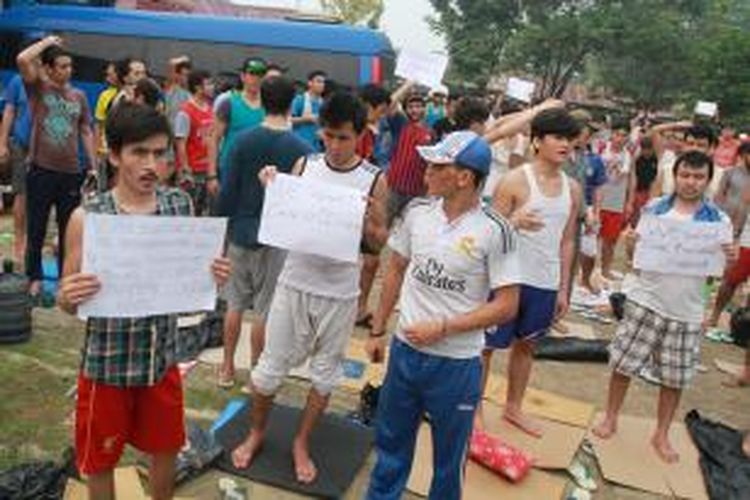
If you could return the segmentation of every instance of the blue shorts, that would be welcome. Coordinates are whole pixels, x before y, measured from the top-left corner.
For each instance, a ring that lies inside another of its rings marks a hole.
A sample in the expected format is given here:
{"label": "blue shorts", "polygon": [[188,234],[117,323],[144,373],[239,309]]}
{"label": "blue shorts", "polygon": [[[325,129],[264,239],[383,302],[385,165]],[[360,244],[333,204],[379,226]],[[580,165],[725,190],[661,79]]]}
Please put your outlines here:
{"label": "blue shorts", "polygon": [[518,314],[514,320],[486,332],[485,337],[485,347],[489,349],[504,349],[509,347],[515,339],[535,340],[544,336],[553,323],[555,314],[557,297],[557,290],[542,289],[526,285],[521,285]]}

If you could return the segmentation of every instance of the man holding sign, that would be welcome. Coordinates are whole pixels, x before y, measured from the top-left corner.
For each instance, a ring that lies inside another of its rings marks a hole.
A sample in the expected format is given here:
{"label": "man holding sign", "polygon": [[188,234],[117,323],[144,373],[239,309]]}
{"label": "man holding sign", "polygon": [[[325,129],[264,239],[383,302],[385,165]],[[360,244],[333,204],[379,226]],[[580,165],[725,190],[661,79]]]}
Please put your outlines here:
{"label": "man holding sign", "polygon": [[[86,336],[81,369],[78,379],[78,396],[76,406],[76,447],[77,465],[81,473],[88,476],[87,485],[90,498],[114,498],[113,472],[127,443],[152,456],[149,478],[152,497],[160,499],[172,498],[175,458],[185,441],[181,379],[176,365],[179,360],[176,315],[152,316],[120,318],[88,318],[86,326]],[[66,252],[58,303],[64,311],[75,314],[79,306],[92,299],[101,289],[99,277],[81,271],[85,213],[97,213],[124,216],[128,214],[167,216],[191,215],[192,209],[189,197],[183,191],[158,189],[157,165],[164,160],[170,141],[170,129],[166,118],[149,107],[124,103],[107,119],[106,130],[110,163],[118,169],[118,183],[114,189],[91,199],[73,212],[66,236]],[[221,285],[228,279],[230,264],[226,258],[216,258],[211,268],[215,281]]]}
{"label": "man holding sign", "polygon": [[[642,265],[630,284],[628,298],[624,310],[624,317],[610,346],[610,364],[613,369],[605,418],[592,430],[594,434],[603,439],[611,437],[617,430],[618,415],[626,394],[631,377],[639,375],[643,369],[650,369],[661,386],[657,414],[657,427],[651,439],[651,443],[659,457],[666,462],[675,462],[680,458],[669,441],[668,432],[683,389],[690,383],[697,366],[704,311],[704,302],[701,291],[707,275],[700,276],[687,269],[682,273],[667,273],[652,269],[650,265]],[[674,165],[675,193],[655,200],[645,207],[641,224],[650,217],[661,218],[687,225],[706,224],[729,224],[729,217],[705,198],[714,170],[711,158],[702,152],[690,151],[679,157]],[[628,244],[658,246],[659,235],[653,232],[645,233],[641,236],[631,229],[627,233]],[[732,244],[730,230],[730,241],[722,245],[717,237],[715,253],[724,252],[728,261],[736,259],[736,250]],[[636,252],[636,269],[641,264]],[[692,245],[688,240],[683,246],[687,248]]]}
{"label": "man holding sign", "polygon": [[[284,379],[291,370],[309,359],[312,385],[292,451],[297,481],[310,484],[317,479],[317,470],[310,455],[309,441],[314,425],[327,406],[331,391],[335,388],[342,373],[342,366],[349,338],[354,329],[359,291],[359,264],[292,249],[287,256],[271,305],[267,325],[267,343],[251,376],[253,397],[252,414],[252,428],[246,440],[231,455],[236,468],[247,468],[262,447],[274,397]],[[295,166],[293,172],[305,182],[347,187],[369,201],[361,237],[355,237],[351,253],[357,256],[356,241],[361,238],[371,248],[380,248],[387,237],[385,218],[386,183],[378,168],[363,160],[356,153],[357,140],[366,125],[366,111],[360,100],[350,94],[333,94],[321,107],[320,116],[326,153],[306,157]],[[261,180],[266,186],[276,175],[276,167],[270,166],[260,172]],[[331,239],[340,231],[332,229],[327,234],[321,225],[319,240]],[[275,233],[279,241],[296,230],[288,226],[284,234]],[[264,234],[264,219],[259,234]],[[271,203],[270,191],[265,202]]]}

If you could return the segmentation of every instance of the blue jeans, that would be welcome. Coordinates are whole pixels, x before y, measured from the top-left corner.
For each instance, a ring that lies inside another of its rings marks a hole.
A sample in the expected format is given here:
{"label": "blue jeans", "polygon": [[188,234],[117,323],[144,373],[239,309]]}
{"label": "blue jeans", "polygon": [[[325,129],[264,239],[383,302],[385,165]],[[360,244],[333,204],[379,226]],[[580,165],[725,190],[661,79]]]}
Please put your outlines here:
{"label": "blue jeans", "polygon": [[410,474],[419,426],[425,413],[429,415],[432,434],[434,472],[429,495],[429,499],[460,500],[465,463],[475,410],[480,398],[481,364],[479,357],[467,359],[456,359],[423,353],[394,338],[392,344],[386,378],[378,402],[375,443],[377,458],[366,499],[371,500],[400,499]]}

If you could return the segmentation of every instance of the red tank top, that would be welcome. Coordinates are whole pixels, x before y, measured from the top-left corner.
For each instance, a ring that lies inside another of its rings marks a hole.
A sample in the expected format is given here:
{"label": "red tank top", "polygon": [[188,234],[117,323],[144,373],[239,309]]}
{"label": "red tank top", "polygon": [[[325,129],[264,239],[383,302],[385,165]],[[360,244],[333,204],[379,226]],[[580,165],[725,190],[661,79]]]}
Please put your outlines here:
{"label": "red tank top", "polygon": [[208,170],[208,139],[211,133],[213,122],[213,116],[212,107],[209,105],[203,110],[191,101],[185,102],[182,106],[182,111],[186,113],[190,121],[190,131],[186,143],[186,148],[189,165],[193,173],[206,173]]}

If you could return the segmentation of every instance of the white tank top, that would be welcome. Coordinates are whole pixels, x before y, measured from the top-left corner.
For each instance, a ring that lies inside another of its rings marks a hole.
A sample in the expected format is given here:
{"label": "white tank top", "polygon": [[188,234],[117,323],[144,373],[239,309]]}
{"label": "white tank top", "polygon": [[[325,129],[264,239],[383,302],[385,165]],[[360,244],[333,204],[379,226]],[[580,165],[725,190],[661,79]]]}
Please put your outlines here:
{"label": "white tank top", "polygon": [[[359,294],[359,279],[360,273],[359,264],[344,262],[320,256],[295,252],[289,252],[279,279],[280,284],[314,295],[333,298],[346,299],[356,298]],[[335,170],[328,165],[323,154],[308,156],[301,176],[319,181],[353,188],[362,192],[364,196],[370,195],[381,172],[379,168],[364,160],[347,171]]]}
{"label": "white tank top", "polygon": [[560,248],[563,232],[571,211],[571,200],[569,180],[564,172],[560,171],[562,182],[561,194],[555,197],[545,196],[540,189],[533,171],[532,165],[527,163],[522,166],[529,188],[529,197],[527,203],[521,208],[535,211],[545,224],[540,230],[536,231],[519,230],[519,254],[521,259],[522,283],[538,288],[549,290],[558,290],[560,285],[560,269],[561,263]]}

